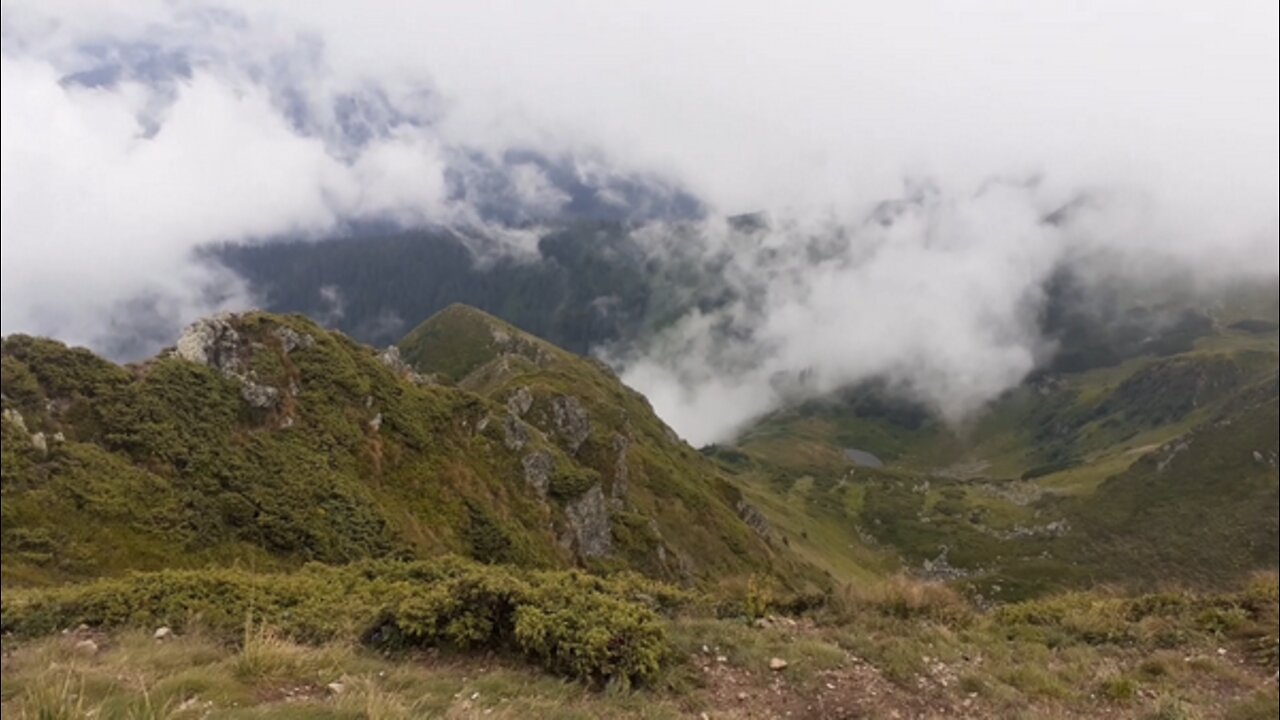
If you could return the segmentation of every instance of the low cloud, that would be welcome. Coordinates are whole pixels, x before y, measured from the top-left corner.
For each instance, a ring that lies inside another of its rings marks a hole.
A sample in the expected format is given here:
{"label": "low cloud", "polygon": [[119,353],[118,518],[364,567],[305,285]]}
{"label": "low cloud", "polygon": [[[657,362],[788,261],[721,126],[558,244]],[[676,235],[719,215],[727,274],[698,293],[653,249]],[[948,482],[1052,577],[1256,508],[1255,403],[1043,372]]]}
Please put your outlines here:
{"label": "low cloud", "polygon": [[[677,318],[658,335],[605,352],[681,433],[698,442],[726,437],[749,418],[783,403],[874,377],[886,380],[950,418],[961,418],[1030,372],[1054,350],[1035,325],[1048,280],[1067,265],[1090,277],[1155,278],[1189,272],[1194,283],[1274,277],[1278,259],[1277,8],[1259,3],[1052,3],[1031,8],[995,1],[961,7],[911,2],[875,6],[657,3],[369,4],[354,14],[347,3],[147,2],[121,7],[71,0],[3,4],[3,330],[50,334],[127,357],[142,354],[199,313],[254,303],[237,280],[200,259],[208,243],[326,235],[365,221],[453,228],[482,261],[506,253],[535,259],[540,226],[578,217],[620,219],[639,225],[634,237],[666,271],[662,310]],[[728,223],[725,216],[765,210],[766,224]]]}

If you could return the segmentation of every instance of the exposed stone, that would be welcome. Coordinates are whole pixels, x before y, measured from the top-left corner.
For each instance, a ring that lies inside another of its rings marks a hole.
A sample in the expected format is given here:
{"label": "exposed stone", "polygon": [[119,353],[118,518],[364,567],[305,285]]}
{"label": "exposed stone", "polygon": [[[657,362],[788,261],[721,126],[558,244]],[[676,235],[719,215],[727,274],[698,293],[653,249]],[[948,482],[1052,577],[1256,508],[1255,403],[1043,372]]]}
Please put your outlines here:
{"label": "exposed stone", "polygon": [[[921,562],[921,574],[925,579],[946,581],[962,579],[970,575],[969,571],[951,565],[948,559],[949,547],[943,546],[938,556],[931,560],[927,559]],[[993,591],[997,592],[993,587]]]}
{"label": "exposed stone", "polygon": [[65,436],[63,432],[57,431],[51,435],[51,440],[57,443],[61,443],[65,442]]}
{"label": "exposed stone", "polygon": [[1176,443],[1169,443],[1163,446],[1160,450],[1165,454],[1157,461],[1156,472],[1159,473],[1165,470],[1178,454],[1184,452],[1190,448],[1191,441],[1187,438]]}
{"label": "exposed stone", "polygon": [[326,690],[329,695],[340,695],[345,691],[345,687],[344,683],[338,682],[331,682],[326,685]]}
{"label": "exposed stone", "polygon": [[393,345],[387,347],[377,355],[377,359],[396,374],[408,380],[416,385],[423,386],[440,384],[435,376],[419,374],[408,363],[404,361],[397,346]]}
{"label": "exposed stone", "polygon": [[43,432],[37,432],[30,435],[30,440],[33,447],[38,451],[42,453],[48,453],[48,445],[46,437]]}
{"label": "exposed stone", "polygon": [[507,405],[511,412],[518,417],[522,417],[530,410],[534,399],[532,394],[527,386],[522,386],[509,396],[507,400]]}
{"label": "exposed stone", "polygon": [[413,369],[402,359],[398,346],[392,345],[386,348],[378,354],[377,359],[385,366],[399,373],[408,373]]}
{"label": "exposed stone", "polygon": [[[204,365],[217,371],[225,377],[241,382],[241,397],[252,407],[260,409],[274,408],[278,403],[281,393],[280,389],[256,382],[242,355],[244,344],[240,335],[233,325],[234,314],[221,313],[197,321],[186,328],[176,345],[173,354],[188,361]],[[314,339],[286,328],[278,328],[274,331],[281,337],[280,330],[288,330],[287,336],[295,348],[314,344]]]}
{"label": "exposed stone", "polygon": [[611,443],[616,455],[613,482],[611,488],[611,500],[620,505],[625,502],[626,497],[629,487],[629,468],[627,460],[627,455],[631,442],[626,436],[615,432]]}
{"label": "exposed stone", "polygon": [[528,430],[526,426],[514,416],[508,415],[503,422],[504,444],[508,449],[515,451],[521,450],[528,443],[530,439]]}
{"label": "exposed stone", "polygon": [[380,430],[383,420],[383,415],[379,412],[374,415],[375,416],[368,421],[368,426],[372,431],[377,432]]}
{"label": "exposed stone", "polygon": [[537,451],[526,455],[522,459],[522,464],[525,481],[533,487],[539,496],[545,499],[551,475],[554,471],[554,460],[546,451]]}
{"label": "exposed stone", "polygon": [[788,667],[789,663],[785,660],[778,657],[773,657],[769,662],[769,668],[773,671],[781,671]]}
{"label": "exposed stone", "polygon": [[589,436],[591,431],[590,415],[575,396],[557,396],[551,401],[552,417],[555,428],[565,442],[566,447],[573,453],[577,451]]}
{"label": "exposed stone", "polygon": [[189,361],[210,367],[226,374],[239,375],[243,369],[238,353],[241,344],[240,335],[232,325],[233,313],[220,313],[196,321],[186,328],[177,342],[174,352],[177,356]]}
{"label": "exposed stone", "polygon": [[566,506],[566,512],[576,543],[579,556],[586,558],[601,557],[611,552],[612,546],[611,530],[608,510],[604,494],[598,482],[576,500]]}
{"label": "exposed stone", "polygon": [[752,530],[762,537],[768,537],[770,533],[770,527],[766,518],[758,510],[743,499],[739,499],[736,505],[736,509],[739,516]]}
{"label": "exposed stone", "polygon": [[97,654],[99,650],[98,644],[93,639],[83,639],[75,643],[74,650],[78,653],[83,655],[92,656]]}
{"label": "exposed stone", "polygon": [[19,411],[11,408],[5,408],[3,411],[3,419],[15,426],[15,428],[24,433],[28,432],[24,417]]}
{"label": "exposed stone", "polygon": [[315,343],[314,337],[306,333],[300,333],[286,326],[277,326],[272,333],[280,340],[281,347],[286,354],[299,349],[307,349],[312,347]]}
{"label": "exposed stone", "polygon": [[1007,531],[991,530],[980,524],[974,525],[977,529],[993,536],[1006,540],[1040,538],[1053,538],[1065,536],[1070,530],[1070,525],[1066,519],[1059,519],[1043,525],[1028,526],[1018,525]]}
{"label": "exposed stone", "polygon": [[153,639],[160,641],[171,639],[174,635],[173,631],[167,626],[161,626],[156,629],[153,634]]}
{"label": "exposed stone", "polygon": [[280,390],[274,387],[257,383],[247,378],[241,378],[241,396],[250,406],[259,409],[266,409],[274,407],[279,402]]}

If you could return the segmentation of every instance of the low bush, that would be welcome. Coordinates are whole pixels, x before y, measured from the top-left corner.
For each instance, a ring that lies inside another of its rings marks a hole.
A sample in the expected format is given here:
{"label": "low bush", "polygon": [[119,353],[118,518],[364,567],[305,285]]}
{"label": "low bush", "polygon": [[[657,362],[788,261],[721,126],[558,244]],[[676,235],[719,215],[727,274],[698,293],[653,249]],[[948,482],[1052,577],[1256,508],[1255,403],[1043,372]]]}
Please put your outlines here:
{"label": "low bush", "polygon": [[896,575],[877,582],[865,585],[850,585],[833,598],[832,604],[837,613],[852,614],[871,612],[899,619],[926,619],[945,624],[963,624],[972,618],[974,611],[970,603],[955,590],[942,582],[917,580],[904,575]]}
{"label": "low bush", "polygon": [[486,566],[453,558],[430,562],[369,562],[343,566],[310,565],[293,573],[262,574],[236,569],[161,571],[41,590],[6,591],[0,613],[2,631],[21,636],[42,635],[83,623],[96,628],[171,626],[178,629],[196,623],[229,640],[241,638],[246,617],[252,618],[286,638],[306,642],[352,639],[382,647],[442,646],[516,652],[554,672],[591,680],[643,681],[655,675],[670,649],[656,607],[676,607],[690,598],[680,591],[625,574],[616,579],[594,577],[571,571],[519,571],[505,566]]}
{"label": "low bush", "polygon": [[1075,592],[1003,606],[994,611],[993,619],[1011,635],[1029,636],[1050,646],[1076,641],[1090,644],[1129,644],[1152,647],[1174,647],[1194,636],[1235,638],[1247,641],[1260,665],[1275,665],[1278,600],[1276,576],[1261,575],[1237,592],[1207,595],[1184,592],[1167,592],[1125,597],[1096,592]]}

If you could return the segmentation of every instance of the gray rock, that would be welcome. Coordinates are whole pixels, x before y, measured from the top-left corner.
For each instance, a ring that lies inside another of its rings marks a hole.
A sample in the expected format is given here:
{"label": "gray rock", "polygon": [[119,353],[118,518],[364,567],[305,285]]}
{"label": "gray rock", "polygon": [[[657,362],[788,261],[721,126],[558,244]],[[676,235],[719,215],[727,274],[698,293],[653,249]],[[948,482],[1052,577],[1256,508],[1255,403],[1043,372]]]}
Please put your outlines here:
{"label": "gray rock", "polygon": [[153,639],[160,641],[171,639],[175,636],[173,632],[168,626],[161,626],[156,629],[153,634]]}
{"label": "gray rock", "polygon": [[557,396],[551,401],[552,417],[555,428],[564,441],[566,446],[572,453],[576,453],[581,446],[589,436],[591,431],[590,415],[575,396]]}
{"label": "gray rock", "polygon": [[91,656],[96,655],[99,651],[99,646],[93,639],[83,639],[75,643],[74,648],[77,653],[84,655]]}
{"label": "gray rock", "polygon": [[753,506],[741,498],[736,505],[736,509],[740,518],[754,531],[762,537],[768,537],[770,533],[770,526],[766,518]]}
{"label": "gray rock", "polygon": [[504,444],[508,449],[515,451],[523,449],[530,439],[529,433],[527,427],[514,416],[508,415],[503,422]]}
{"label": "gray rock", "polygon": [[307,349],[313,347],[315,343],[314,337],[306,333],[300,333],[286,326],[278,326],[273,330],[273,334],[280,340],[282,350],[287,354],[299,349]]}
{"label": "gray rock", "polygon": [[397,346],[391,345],[377,355],[377,359],[396,374],[408,380],[416,385],[423,386],[439,384],[435,377],[421,374],[415,371],[408,363],[404,361]]}
{"label": "gray rock", "polygon": [[368,425],[371,430],[375,432],[379,432],[383,421],[383,415],[379,412],[374,415],[374,417],[369,420]]}
{"label": "gray rock", "polygon": [[613,481],[610,494],[612,501],[619,505],[624,504],[629,487],[629,468],[627,460],[627,455],[631,442],[626,436],[615,432],[611,443],[616,455]]}
{"label": "gray rock", "polygon": [[268,409],[276,406],[280,397],[280,390],[272,386],[259,384],[247,378],[241,378],[241,396],[250,406],[259,409]]}
{"label": "gray rock", "polygon": [[[229,379],[233,379],[241,383],[241,396],[251,407],[262,409],[274,408],[279,402],[281,392],[279,388],[255,382],[253,371],[248,366],[247,359],[253,352],[252,348],[248,349],[233,324],[235,314],[221,313],[198,321],[187,327],[175,346],[173,354],[185,360],[210,367]],[[275,328],[278,338],[284,330],[282,344],[287,337],[289,342],[295,348],[314,345],[314,339],[286,328]]]}
{"label": "gray rock", "polygon": [[522,457],[522,464],[525,481],[530,484],[541,498],[546,498],[550,478],[554,470],[554,462],[550,454],[544,451],[537,451]]}
{"label": "gray rock", "polygon": [[226,374],[238,376],[242,372],[243,366],[238,354],[241,344],[240,336],[233,326],[232,321],[235,316],[230,313],[220,313],[197,321],[186,328],[176,344],[174,354],[188,361],[207,366]]}
{"label": "gray rock", "polygon": [[30,435],[30,440],[33,447],[38,451],[42,453],[48,453],[48,445],[46,437],[43,432],[37,432]]}
{"label": "gray rock", "polygon": [[507,400],[507,406],[514,415],[518,417],[522,417],[531,409],[534,397],[527,386],[522,386],[509,396]]}
{"label": "gray rock", "polygon": [[612,549],[611,529],[607,504],[601,487],[598,482],[581,496],[566,507],[566,512],[579,555],[585,558],[601,557],[610,553]]}
{"label": "gray rock", "polygon": [[3,409],[3,420],[10,423],[23,433],[27,433],[27,428],[24,416],[17,410],[10,408]]}
{"label": "gray rock", "polygon": [[412,369],[402,358],[398,346],[390,345],[377,355],[377,359],[385,366],[392,370],[402,374],[410,372]]}

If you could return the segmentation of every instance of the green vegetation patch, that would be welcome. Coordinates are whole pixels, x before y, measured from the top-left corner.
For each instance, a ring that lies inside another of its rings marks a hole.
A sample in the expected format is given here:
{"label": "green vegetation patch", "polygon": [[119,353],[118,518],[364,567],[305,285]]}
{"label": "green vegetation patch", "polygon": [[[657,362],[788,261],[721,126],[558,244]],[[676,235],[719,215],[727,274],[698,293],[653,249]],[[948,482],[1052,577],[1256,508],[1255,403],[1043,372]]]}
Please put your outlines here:
{"label": "green vegetation patch", "polygon": [[199,626],[228,639],[237,638],[246,622],[259,622],[287,637],[310,644],[349,639],[380,648],[437,647],[515,652],[553,672],[584,679],[634,681],[652,678],[671,653],[658,610],[688,601],[680,591],[626,574],[606,580],[576,572],[521,571],[449,558],[433,562],[369,562],[339,567],[314,564],[292,573],[262,574],[235,569],[143,573],[42,590],[5,591],[0,622],[6,635],[37,636],[84,624],[94,628]]}

